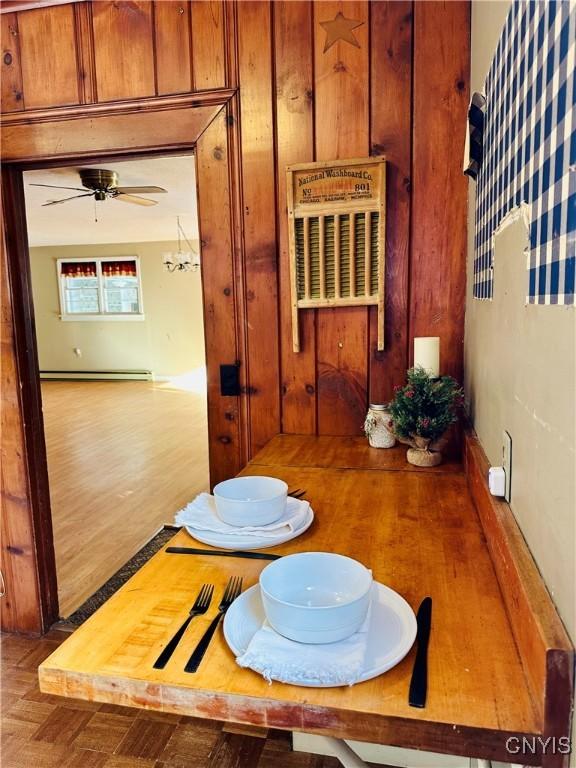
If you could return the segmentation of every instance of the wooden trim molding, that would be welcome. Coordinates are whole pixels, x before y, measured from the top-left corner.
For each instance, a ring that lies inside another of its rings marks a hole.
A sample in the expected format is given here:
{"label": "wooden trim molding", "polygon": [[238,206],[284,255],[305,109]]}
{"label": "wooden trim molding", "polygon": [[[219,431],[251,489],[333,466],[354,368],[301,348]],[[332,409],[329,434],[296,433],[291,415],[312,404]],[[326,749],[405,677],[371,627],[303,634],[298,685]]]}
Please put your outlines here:
{"label": "wooden trim molding", "polygon": [[161,112],[191,108],[217,106],[222,108],[234,95],[237,89],[218,89],[197,93],[181,94],[170,96],[157,96],[112,102],[68,106],[29,110],[24,113],[7,113],[0,116],[0,124],[2,128],[19,125],[33,125],[46,122],[73,120],[79,120],[96,117],[124,115],[151,112]]}
{"label": "wooden trim molding", "polygon": [[[18,428],[24,430],[24,450],[19,456],[21,471],[28,485],[19,498],[19,514],[26,519],[28,533],[19,546],[25,555],[34,554],[30,575],[35,577],[36,590],[14,583],[9,586],[18,593],[17,600],[30,621],[1,626],[7,631],[42,633],[58,618],[56,579],[34,321],[27,247],[22,171],[26,169],[62,165],[91,159],[95,161],[196,150],[200,231],[206,259],[202,274],[205,314],[206,353],[209,375],[208,404],[211,483],[238,473],[245,459],[245,434],[248,428],[242,397],[221,399],[218,383],[218,365],[223,362],[233,362],[241,356],[236,340],[244,323],[242,288],[235,286],[235,273],[244,258],[236,249],[239,212],[234,210],[239,201],[232,191],[238,188],[238,169],[228,106],[235,90],[223,89],[196,95],[144,99],[108,104],[30,111],[19,122],[9,115],[3,118],[2,178],[8,273],[8,298],[12,308],[5,331],[14,337],[13,348],[2,347],[8,361],[15,364],[20,391]],[[19,552],[2,553],[8,558],[18,558]],[[158,119],[168,111],[168,119]]]}
{"label": "wooden trim molding", "polygon": [[[242,214],[244,203],[241,179],[243,174],[242,165],[241,140],[240,105],[239,93],[237,87],[227,106],[228,112],[230,163],[229,174],[231,195],[233,202],[231,208],[233,240],[233,248],[235,256],[234,271],[234,290],[236,301],[242,304],[242,312],[246,317],[246,301],[247,297],[242,220]],[[225,3],[226,38],[229,42],[226,49],[226,83],[236,87],[239,81],[239,56],[237,31],[238,21],[237,17],[238,11],[237,3]],[[245,363],[239,367],[239,374],[241,390],[248,395],[240,400],[241,418],[245,424],[251,424],[250,400],[247,331],[246,322],[236,327],[236,342],[238,353],[238,358]],[[251,440],[250,429],[242,431],[240,447],[243,467],[251,456]]]}
{"label": "wooden trim molding", "polygon": [[[0,119],[2,134],[1,158],[3,162],[34,163],[53,160],[87,158],[95,155],[132,153],[139,148],[146,152],[176,150],[194,146],[206,128],[237,92],[233,89],[220,89],[201,93],[120,101],[106,104],[90,104],[5,114]],[[171,112],[169,120],[158,120],[165,112]]]}
{"label": "wooden trim molding", "polygon": [[[3,162],[32,163],[61,159],[77,160],[104,154],[132,154],[139,149],[145,152],[164,151],[177,151],[195,146],[201,135],[222,109],[222,104],[186,104],[164,108],[159,103],[156,108],[142,109],[137,105],[130,110],[108,113],[95,110],[88,106],[81,109],[79,114],[69,120],[59,117],[20,123],[11,122],[2,126],[3,141],[1,150]],[[169,119],[161,120],[158,116],[169,109],[171,113]]]}
{"label": "wooden trim molding", "polygon": [[[32,596],[38,601],[37,612],[23,608],[27,631],[39,632],[42,626],[49,627],[58,617],[58,605],[55,560],[41,398],[37,368],[37,354],[29,260],[22,175],[12,168],[4,166],[2,173],[3,216],[5,224],[8,281],[12,314],[16,371],[20,390],[19,404],[22,412],[28,416],[22,420],[24,443],[27,462],[27,476],[32,535],[32,541],[20,541],[5,555],[17,558],[32,557],[36,567],[37,592]],[[27,502],[23,496],[20,504]]]}
{"label": "wooden trim molding", "polygon": [[87,3],[87,0],[3,0],[0,10],[0,14],[21,11],[25,11],[66,4],[73,2],[76,4],[82,4]]}
{"label": "wooden trim molding", "polygon": [[[487,482],[489,462],[475,433],[470,430],[465,433],[465,467],[469,488],[481,522],[508,613],[510,623],[533,695],[543,723],[543,737],[569,737],[574,693],[574,648],[558,614],[512,511],[508,504],[490,494]],[[543,768],[568,768],[568,755],[548,752],[541,757]]]}

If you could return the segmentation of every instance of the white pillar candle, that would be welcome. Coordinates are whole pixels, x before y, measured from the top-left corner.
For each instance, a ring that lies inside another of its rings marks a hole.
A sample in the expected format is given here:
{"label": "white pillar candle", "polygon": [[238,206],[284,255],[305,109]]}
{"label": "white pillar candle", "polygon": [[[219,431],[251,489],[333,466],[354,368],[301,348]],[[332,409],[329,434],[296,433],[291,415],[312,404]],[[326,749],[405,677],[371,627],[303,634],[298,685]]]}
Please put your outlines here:
{"label": "white pillar candle", "polygon": [[439,377],[439,353],[440,341],[439,337],[414,337],[414,367],[421,367],[425,369],[431,377]]}

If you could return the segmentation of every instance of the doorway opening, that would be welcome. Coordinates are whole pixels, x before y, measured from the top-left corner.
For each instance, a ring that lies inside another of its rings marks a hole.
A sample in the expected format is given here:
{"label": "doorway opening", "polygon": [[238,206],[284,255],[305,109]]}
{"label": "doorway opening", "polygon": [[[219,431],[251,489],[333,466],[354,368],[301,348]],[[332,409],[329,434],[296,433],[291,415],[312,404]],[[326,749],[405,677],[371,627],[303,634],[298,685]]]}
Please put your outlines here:
{"label": "doorway opening", "polygon": [[[24,184],[31,278],[48,469],[60,615],[65,619],[145,544],[163,525],[172,523],[176,512],[209,484],[206,367],[195,166],[193,155],[178,155],[24,171]],[[87,173],[87,170],[112,171],[115,175]]]}

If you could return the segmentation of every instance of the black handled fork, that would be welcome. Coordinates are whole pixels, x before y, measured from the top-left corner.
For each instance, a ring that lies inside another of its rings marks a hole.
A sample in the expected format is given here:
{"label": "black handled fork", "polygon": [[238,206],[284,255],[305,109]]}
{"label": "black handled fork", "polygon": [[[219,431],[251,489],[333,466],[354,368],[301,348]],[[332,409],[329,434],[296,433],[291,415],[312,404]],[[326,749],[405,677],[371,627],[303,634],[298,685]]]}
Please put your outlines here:
{"label": "black handled fork", "polygon": [[200,590],[187,618],[179,629],[168,643],[159,656],[153,666],[156,669],[163,669],[169,660],[192,619],[196,616],[206,613],[210,605],[214,588],[213,584],[204,584]]}
{"label": "black handled fork", "polygon": [[239,577],[231,577],[227,585],[222,599],[218,608],[218,613],[211,623],[190,657],[185,667],[185,672],[192,673],[196,672],[204,656],[219,623],[234,600],[241,594],[243,579]]}

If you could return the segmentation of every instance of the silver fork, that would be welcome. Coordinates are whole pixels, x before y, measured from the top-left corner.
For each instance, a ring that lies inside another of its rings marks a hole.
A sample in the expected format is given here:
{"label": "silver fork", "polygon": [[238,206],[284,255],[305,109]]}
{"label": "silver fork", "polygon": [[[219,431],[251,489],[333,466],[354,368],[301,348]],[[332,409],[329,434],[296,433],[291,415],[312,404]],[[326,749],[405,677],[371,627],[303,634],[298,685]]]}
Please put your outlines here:
{"label": "silver fork", "polygon": [[185,667],[185,671],[189,673],[196,672],[205,654],[211,640],[217,628],[219,623],[234,600],[241,594],[243,579],[239,577],[231,577],[227,585],[222,599],[218,608],[218,613],[211,623],[190,657]]}
{"label": "silver fork", "polygon": [[196,616],[205,614],[209,608],[213,594],[214,586],[211,584],[204,584],[201,588],[191,609],[188,616],[182,625],[165,647],[154,664],[154,669],[163,669],[169,660],[192,619]]}

